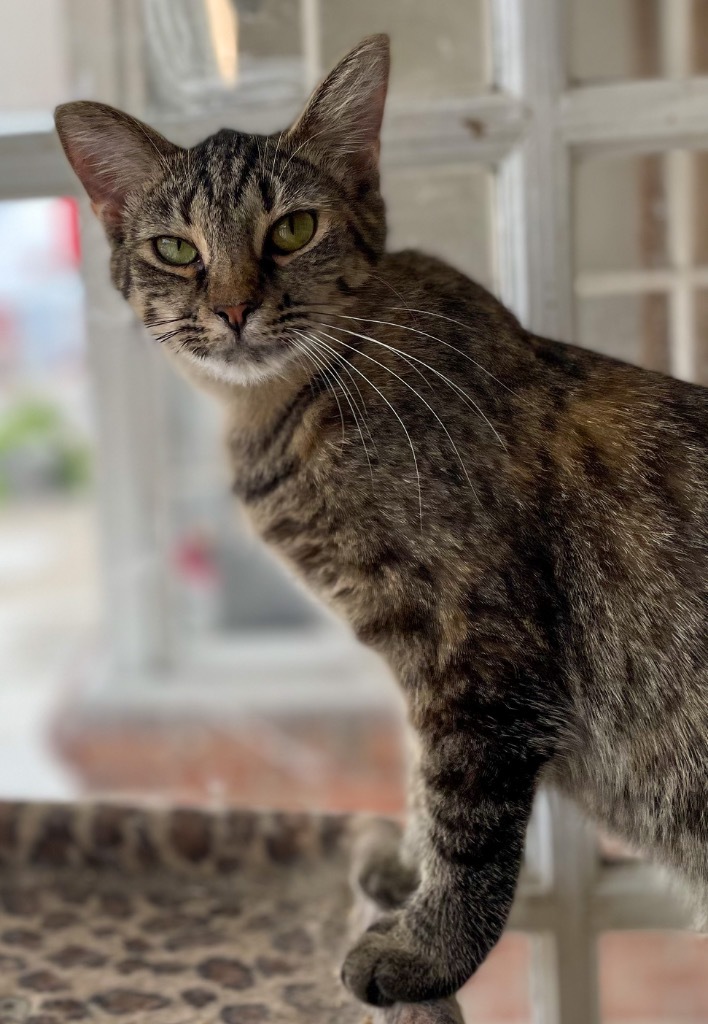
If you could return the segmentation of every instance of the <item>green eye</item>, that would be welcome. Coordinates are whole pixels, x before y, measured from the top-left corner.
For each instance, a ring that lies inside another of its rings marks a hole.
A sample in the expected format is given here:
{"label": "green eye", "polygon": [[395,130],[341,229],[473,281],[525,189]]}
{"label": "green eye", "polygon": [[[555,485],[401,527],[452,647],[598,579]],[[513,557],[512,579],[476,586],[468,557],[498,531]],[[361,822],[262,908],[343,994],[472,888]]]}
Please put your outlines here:
{"label": "green eye", "polygon": [[162,236],[154,240],[154,246],[157,254],[165,263],[178,266],[185,266],[194,262],[198,257],[197,249],[184,240],[176,237]]}
{"label": "green eye", "polygon": [[306,211],[298,211],[288,214],[277,221],[270,233],[270,241],[273,248],[277,253],[286,254],[294,252],[304,247],[313,238],[316,228],[315,216],[311,213]]}

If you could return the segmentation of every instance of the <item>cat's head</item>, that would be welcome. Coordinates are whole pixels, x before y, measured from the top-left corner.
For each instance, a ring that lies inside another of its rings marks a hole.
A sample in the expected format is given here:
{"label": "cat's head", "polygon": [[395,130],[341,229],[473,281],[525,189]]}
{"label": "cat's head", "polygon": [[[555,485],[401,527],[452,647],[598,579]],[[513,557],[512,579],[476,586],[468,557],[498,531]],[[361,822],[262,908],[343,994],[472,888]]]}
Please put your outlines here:
{"label": "cat's head", "polygon": [[383,253],[386,227],[378,177],[379,137],[389,72],[389,39],[381,35],[366,39],[339,63],[313,94],[299,119],[287,130],[266,137],[224,129],[189,150],[172,144],[149,126],[109,106],[92,102],[71,102],[56,109],[57,130],[68,159],[87,192],[112,244],[112,278],[152,333],[180,358],[197,364],[203,372],[225,382],[248,383],[279,373],[297,356],[304,336],[322,320],[322,312],[351,308]]}

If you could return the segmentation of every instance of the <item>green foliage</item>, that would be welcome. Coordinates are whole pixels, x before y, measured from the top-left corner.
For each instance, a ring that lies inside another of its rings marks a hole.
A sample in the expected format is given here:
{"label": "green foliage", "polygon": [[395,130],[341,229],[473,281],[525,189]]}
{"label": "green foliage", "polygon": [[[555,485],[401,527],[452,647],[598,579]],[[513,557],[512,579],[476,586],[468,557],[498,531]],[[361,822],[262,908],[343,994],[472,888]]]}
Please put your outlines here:
{"label": "green foliage", "polygon": [[35,472],[34,489],[66,491],[73,491],[85,486],[90,477],[90,452],[86,443],[67,420],[59,407],[48,400],[31,396],[19,400],[0,414],[0,500],[11,498],[18,489],[18,477],[22,477],[22,469],[30,465],[29,474],[32,474],[32,460],[41,462],[40,472]]}

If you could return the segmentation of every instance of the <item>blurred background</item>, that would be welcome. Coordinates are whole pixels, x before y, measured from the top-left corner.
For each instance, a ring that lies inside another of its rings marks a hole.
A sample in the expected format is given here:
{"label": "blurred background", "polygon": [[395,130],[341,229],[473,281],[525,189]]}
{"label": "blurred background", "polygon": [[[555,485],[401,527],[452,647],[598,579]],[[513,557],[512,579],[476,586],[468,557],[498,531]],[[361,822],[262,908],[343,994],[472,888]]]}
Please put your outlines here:
{"label": "blurred background", "polygon": [[[440,255],[502,295],[530,325],[629,361],[708,383],[708,78],[708,0],[288,0],[0,0],[0,798],[45,799],[84,797],[398,814],[403,808],[400,706],[383,666],[305,596],[249,535],[231,499],[216,410],[163,366],[108,281],[106,247],[52,136],[51,110],[72,98],[104,99],[147,119],[176,141],[192,143],[222,125],[266,132],[287,125],[322,72],[365,34],[391,32],[394,68],[384,137],[383,178],[392,247],[416,246]],[[527,874],[531,889],[549,850],[568,863],[539,898],[557,899],[575,916],[568,956],[550,966],[523,913],[464,995],[469,1021],[551,1021],[554,985],[580,1000],[573,1020],[650,1023],[708,1021],[708,950],[697,938],[667,929],[674,912],[657,902],[657,914],[613,911],[644,897],[630,853],[557,817],[540,815],[532,831]]]}

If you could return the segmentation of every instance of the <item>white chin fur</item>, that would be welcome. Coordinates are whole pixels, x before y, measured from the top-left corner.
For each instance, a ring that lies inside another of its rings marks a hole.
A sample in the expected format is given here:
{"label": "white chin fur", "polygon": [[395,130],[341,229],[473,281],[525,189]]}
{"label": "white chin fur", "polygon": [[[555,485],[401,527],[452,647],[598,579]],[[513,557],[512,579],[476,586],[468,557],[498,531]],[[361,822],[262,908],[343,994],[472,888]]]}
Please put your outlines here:
{"label": "white chin fur", "polygon": [[270,366],[251,366],[247,365],[239,366],[221,361],[208,356],[203,358],[198,357],[187,350],[183,350],[180,354],[181,358],[185,358],[203,373],[214,379],[225,383],[243,385],[252,385],[264,381],[274,374],[277,368]]}

